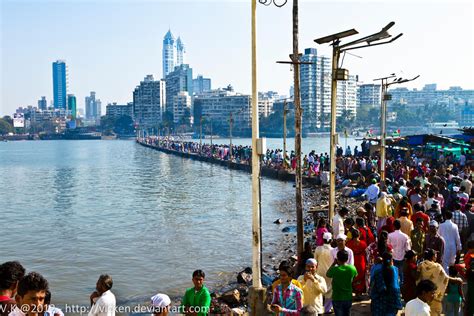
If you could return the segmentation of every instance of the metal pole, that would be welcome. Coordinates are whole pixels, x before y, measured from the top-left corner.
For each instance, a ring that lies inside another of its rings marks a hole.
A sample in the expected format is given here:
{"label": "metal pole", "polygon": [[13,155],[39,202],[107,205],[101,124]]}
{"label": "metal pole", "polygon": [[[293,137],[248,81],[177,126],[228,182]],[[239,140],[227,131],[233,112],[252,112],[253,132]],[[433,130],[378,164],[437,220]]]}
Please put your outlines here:
{"label": "metal pole", "polygon": [[328,217],[331,222],[334,216],[335,208],[335,199],[336,159],[336,151],[337,139],[336,126],[337,92],[337,76],[338,62],[340,54],[338,44],[337,42],[333,44],[332,69],[332,74],[331,97],[331,122],[330,145],[330,172],[329,195],[329,206]]}
{"label": "metal pole", "polygon": [[232,160],[232,154],[233,156],[232,149],[232,135],[233,119],[232,112],[230,112],[230,117],[229,121],[230,125],[229,128],[230,126],[229,133],[230,141],[229,156],[231,162]]}
{"label": "metal pole", "polygon": [[251,35],[252,39],[251,43],[252,65],[252,151],[252,280],[252,286],[250,290],[250,309],[251,315],[258,316],[266,314],[266,289],[262,287],[261,278],[261,215],[260,192],[260,158],[257,152],[257,141],[259,137],[259,128],[257,82],[256,42],[256,0],[252,0],[252,4]]}
{"label": "metal pole", "polygon": [[286,158],[286,140],[287,132],[286,119],[287,111],[286,107],[287,103],[285,99],[283,109],[283,159],[284,165],[286,168],[285,164]]}
{"label": "metal pole", "polygon": [[295,151],[297,160],[295,180],[296,184],[296,208],[297,230],[297,254],[300,259],[304,249],[303,209],[302,196],[302,179],[301,156],[301,137],[302,111],[300,101],[300,69],[298,47],[298,0],[293,0],[293,52],[292,56],[294,77],[294,94],[295,116]]}
{"label": "metal pole", "polygon": [[386,150],[385,146],[386,142],[386,102],[385,97],[387,86],[387,80],[389,79],[382,79],[382,91],[381,114],[381,130],[380,151],[381,167],[380,172],[381,178],[381,182],[385,183],[385,164]]}

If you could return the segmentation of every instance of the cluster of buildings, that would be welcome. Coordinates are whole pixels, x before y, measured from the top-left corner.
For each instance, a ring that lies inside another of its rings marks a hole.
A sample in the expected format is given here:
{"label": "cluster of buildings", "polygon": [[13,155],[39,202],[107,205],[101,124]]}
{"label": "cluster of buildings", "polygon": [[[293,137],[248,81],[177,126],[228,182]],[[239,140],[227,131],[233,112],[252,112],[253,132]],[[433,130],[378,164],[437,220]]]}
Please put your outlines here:
{"label": "cluster of buildings", "polygon": [[[204,118],[220,130],[230,128],[230,121],[234,124],[235,130],[245,131],[251,128],[251,95],[235,92],[230,85],[226,88],[212,89],[211,80],[201,75],[193,76],[193,69],[187,62],[185,45],[180,37],[176,39],[169,29],[163,38],[162,57],[162,78],[156,78],[152,75],[147,75],[133,90],[132,101],[126,104],[108,103],[105,115],[116,119],[125,115],[130,116],[140,129],[157,128],[172,120],[175,125],[194,125]],[[83,125],[99,125],[102,112],[102,104],[93,90],[85,99],[84,106],[85,112],[78,109],[75,95],[68,93],[68,73],[65,61],[59,60],[52,63],[53,91],[53,99],[49,107],[45,96],[41,97],[36,108],[31,106],[17,109],[16,113],[23,113],[30,123],[53,121],[59,131],[66,127],[75,127],[76,118],[81,116]],[[331,99],[331,58],[319,54],[316,48],[306,48],[301,58],[300,85],[301,91],[301,104],[303,111],[303,130],[309,132],[329,130],[330,125]],[[436,84],[425,85],[422,90],[399,88],[388,91],[393,96],[388,105],[388,121],[396,119],[397,107],[403,105],[407,108],[414,111],[427,105],[441,105],[458,114],[460,125],[474,125],[474,90],[464,90],[459,87],[452,87],[448,90],[437,90]],[[337,96],[337,116],[346,115],[357,117],[357,112],[360,107],[379,107],[381,100],[381,84],[365,84],[359,81],[358,75],[349,75],[348,81],[338,81]],[[290,87],[290,99],[273,91],[260,92],[258,98],[259,117],[267,117],[277,110],[282,110],[283,99],[287,100],[291,109],[293,91]]]}

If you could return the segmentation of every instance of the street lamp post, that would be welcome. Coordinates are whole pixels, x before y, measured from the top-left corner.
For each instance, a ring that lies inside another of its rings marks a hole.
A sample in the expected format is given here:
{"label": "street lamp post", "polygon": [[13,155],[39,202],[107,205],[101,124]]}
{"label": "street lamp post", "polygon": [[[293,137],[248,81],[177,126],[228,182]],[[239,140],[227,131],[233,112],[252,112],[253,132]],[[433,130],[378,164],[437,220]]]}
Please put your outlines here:
{"label": "street lamp post", "polygon": [[285,99],[283,107],[283,160],[285,164],[286,158],[286,144],[287,130],[286,123],[287,117],[287,112],[286,105],[287,107],[287,102]]}
{"label": "street lamp post", "polygon": [[[419,77],[419,75],[411,79],[395,78],[398,77],[394,74],[390,74],[392,75],[382,78],[374,79],[374,81],[381,81],[381,116],[380,123],[381,127],[380,144],[380,170],[381,182],[384,183],[386,176],[386,170],[385,166],[386,158],[386,121],[387,101],[391,100],[391,95],[387,93],[389,85],[398,84],[404,83],[415,80]],[[388,82],[388,80],[394,78],[392,82]]]}
{"label": "street lamp post", "polygon": [[336,168],[336,146],[338,142],[336,130],[337,98],[337,80],[348,80],[349,75],[347,69],[339,68],[339,60],[341,52],[372,46],[376,46],[391,43],[403,35],[400,34],[388,41],[380,42],[381,40],[392,37],[387,32],[396,22],[391,22],[380,31],[371,35],[341,45],[341,39],[359,33],[354,29],[352,29],[316,39],[315,42],[318,44],[330,43],[333,47],[332,62],[332,74],[331,97],[331,124],[330,147],[330,173],[329,196],[329,206],[328,217],[330,221],[334,217],[335,205],[335,190]]}

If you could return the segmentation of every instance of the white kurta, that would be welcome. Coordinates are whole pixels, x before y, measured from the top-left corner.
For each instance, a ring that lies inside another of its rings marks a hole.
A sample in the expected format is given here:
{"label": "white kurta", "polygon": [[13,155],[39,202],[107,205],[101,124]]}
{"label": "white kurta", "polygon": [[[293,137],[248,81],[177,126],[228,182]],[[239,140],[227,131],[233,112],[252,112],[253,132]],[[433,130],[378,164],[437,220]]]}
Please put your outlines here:
{"label": "white kurta", "polygon": [[448,267],[455,263],[456,253],[457,251],[461,250],[461,246],[460,237],[457,224],[456,226],[451,220],[447,220],[439,226],[439,234],[444,238],[445,242],[444,254],[442,260],[442,265],[446,272],[448,271]]}
{"label": "white kurta", "polygon": [[317,247],[314,253],[314,256],[318,263],[317,270],[317,274],[323,277],[326,282],[327,290],[326,294],[323,295],[327,298],[332,298],[332,278],[327,277],[326,274],[329,268],[330,268],[334,261],[333,257],[331,252],[333,248],[328,244],[325,244]]}

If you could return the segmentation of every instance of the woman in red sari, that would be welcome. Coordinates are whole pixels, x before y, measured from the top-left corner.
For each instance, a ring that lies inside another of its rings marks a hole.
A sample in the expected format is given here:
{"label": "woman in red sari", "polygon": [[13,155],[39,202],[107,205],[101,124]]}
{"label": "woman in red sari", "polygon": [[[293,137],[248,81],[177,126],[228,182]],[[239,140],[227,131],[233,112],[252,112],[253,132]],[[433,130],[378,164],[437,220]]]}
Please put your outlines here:
{"label": "woman in red sari", "polygon": [[346,246],[352,250],[354,255],[354,264],[356,268],[357,272],[357,277],[353,281],[353,290],[356,295],[360,295],[366,292],[366,277],[367,261],[367,257],[366,253],[367,245],[365,241],[360,241],[360,234],[359,230],[352,230],[352,239],[347,242]]}

